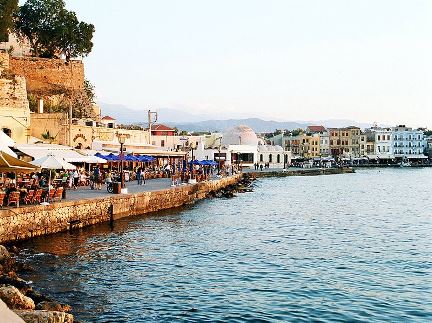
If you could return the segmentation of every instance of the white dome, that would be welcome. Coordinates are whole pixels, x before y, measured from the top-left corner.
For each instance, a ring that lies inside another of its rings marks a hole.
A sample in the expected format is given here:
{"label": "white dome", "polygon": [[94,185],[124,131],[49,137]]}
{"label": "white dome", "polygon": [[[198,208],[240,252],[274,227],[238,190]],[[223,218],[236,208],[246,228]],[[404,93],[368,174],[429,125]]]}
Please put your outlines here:
{"label": "white dome", "polygon": [[222,145],[245,145],[258,146],[258,138],[254,131],[249,127],[244,125],[240,125],[233,128],[229,129],[223,134],[222,141]]}
{"label": "white dome", "polygon": [[283,148],[281,146],[277,145],[276,147],[275,145],[275,151],[279,152],[283,152]]}
{"label": "white dome", "polygon": [[268,151],[267,146],[261,145],[258,146],[258,151],[261,152],[267,152]]}

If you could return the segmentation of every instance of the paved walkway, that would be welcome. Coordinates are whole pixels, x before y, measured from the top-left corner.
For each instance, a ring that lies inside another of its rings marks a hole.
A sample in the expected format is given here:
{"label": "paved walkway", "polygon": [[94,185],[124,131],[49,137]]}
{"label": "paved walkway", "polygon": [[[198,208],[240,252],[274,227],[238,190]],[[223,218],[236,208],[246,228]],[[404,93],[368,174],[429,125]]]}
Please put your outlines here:
{"label": "paved walkway", "polygon": [[[115,196],[117,194],[108,193],[104,183],[101,190],[91,190],[88,186],[76,188],[78,190],[68,189],[66,193],[66,198],[64,201],[76,200],[91,199],[95,198]],[[147,180],[145,185],[138,186],[136,181],[126,182],[125,184],[128,190],[128,193],[136,193],[148,191],[154,191],[159,190],[166,189],[171,187],[171,179],[167,178],[163,178],[159,179],[155,179]]]}

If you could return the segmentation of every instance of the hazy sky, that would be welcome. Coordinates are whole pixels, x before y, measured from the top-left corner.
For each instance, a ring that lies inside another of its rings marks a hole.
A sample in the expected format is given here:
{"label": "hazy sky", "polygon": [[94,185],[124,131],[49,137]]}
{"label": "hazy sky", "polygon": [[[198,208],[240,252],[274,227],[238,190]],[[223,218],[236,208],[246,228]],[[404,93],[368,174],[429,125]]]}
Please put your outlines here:
{"label": "hazy sky", "polygon": [[66,0],[68,9],[76,11],[80,19],[95,24],[94,51],[85,59],[87,76],[97,88],[98,99],[103,102],[121,104],[134,108],[179,108],[195,113],[211,113],[220,117],[231,116],[260,116],[266,119],[297,120],[314,120],[332,118],[348,118],[363,122],[404,123],[414,126],[432,126],[432,0],[278,0],[170,0]]}

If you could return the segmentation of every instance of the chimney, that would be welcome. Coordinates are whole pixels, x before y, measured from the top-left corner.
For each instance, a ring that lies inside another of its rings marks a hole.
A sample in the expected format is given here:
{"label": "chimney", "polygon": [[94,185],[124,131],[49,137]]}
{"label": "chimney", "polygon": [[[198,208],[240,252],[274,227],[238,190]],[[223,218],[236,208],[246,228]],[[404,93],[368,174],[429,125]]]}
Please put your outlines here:
{"label": "chimney", "polygon": [[40,114],[44,113],[44,108],[43,110],[44,103],[42,98],[40,98],[39,100],[38,98],[37,105],[37,113],[41,113]]}

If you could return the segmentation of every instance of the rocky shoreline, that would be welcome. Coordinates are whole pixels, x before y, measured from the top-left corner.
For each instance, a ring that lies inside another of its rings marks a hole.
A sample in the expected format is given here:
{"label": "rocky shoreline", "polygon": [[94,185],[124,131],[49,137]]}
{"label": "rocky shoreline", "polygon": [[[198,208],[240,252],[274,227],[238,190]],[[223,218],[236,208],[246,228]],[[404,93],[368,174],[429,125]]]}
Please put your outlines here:
{"label": "rocky shoreline", "polygon": [[74,316],[70,314],[71,306],[57,302],[49,297],[38,292],[31,287],[31,283],[26,281],[19,277],[20,274],[35,270],[29,266],[20,262],[16,261],[19,249],[13,246],[8,249],[0,244],[0,299],[8,308],[16,314],[11,313],[7,313],[7,309],[0,310],[0,321],[7,317],[9,322],[14,315],[16,318],[15,322],[39,323],[43,322],[50,323],[70,323],[74,322]]}

